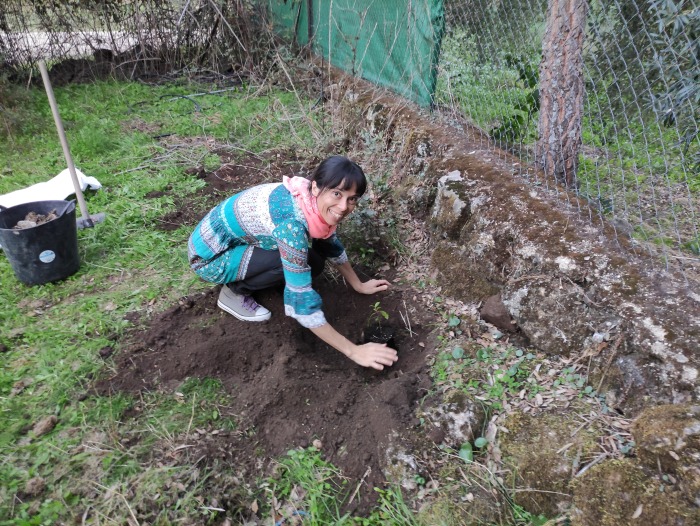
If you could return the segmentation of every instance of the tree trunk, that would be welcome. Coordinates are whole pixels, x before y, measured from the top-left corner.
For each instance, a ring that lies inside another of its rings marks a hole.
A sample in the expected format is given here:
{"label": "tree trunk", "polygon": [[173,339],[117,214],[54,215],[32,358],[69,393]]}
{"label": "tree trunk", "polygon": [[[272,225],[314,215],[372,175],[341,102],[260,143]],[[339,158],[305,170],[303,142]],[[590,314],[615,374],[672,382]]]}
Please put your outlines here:
{"label": "tree trunk", "polygon": [[538,141],[536,147],[536,162],[544,171],[546,176],[572,188],[577,186],[576,172],[578,165],[578,156],[581,144],[581,128],[584,92],[583,71],[583,42],[588,5],[587,0],[549,0],[547,21],[543,44],[542,60],[540,66],[540,108],[538,128]]}

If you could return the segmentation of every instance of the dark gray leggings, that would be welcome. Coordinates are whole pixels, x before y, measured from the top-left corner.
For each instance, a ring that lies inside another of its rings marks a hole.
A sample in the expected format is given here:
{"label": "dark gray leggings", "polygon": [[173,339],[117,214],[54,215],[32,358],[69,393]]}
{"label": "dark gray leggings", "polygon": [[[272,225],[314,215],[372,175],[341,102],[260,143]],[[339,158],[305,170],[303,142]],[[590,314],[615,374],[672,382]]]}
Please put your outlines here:
{"label": "dark gray leggings", "polygon": [[[246,274],[243,280],[227,284],[234,293],[248,295],[256,291],[276,286],[284,283],[283,269],[280,254],[278,250],[267,250],[255,247],[247,268]],[[314,249],[310,248],[308,254],[308,262],[311,269],[312,276],[315,277],[322,273],[325,265],[325,259]]]}

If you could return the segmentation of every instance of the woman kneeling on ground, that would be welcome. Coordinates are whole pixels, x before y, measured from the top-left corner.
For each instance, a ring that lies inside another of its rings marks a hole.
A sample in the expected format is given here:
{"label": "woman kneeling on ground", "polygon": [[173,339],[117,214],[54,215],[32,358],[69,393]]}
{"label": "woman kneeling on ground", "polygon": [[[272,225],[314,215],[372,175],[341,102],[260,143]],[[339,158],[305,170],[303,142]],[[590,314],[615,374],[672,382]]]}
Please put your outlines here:
{"label": "woman kneeling on ground", "polygon": [[335,233],[336,226],[352,212],[366,189],[367,181],[359,165],[345,157],[333,156],[320,163],[310,180],[301,177],[283,178],[283,182],[258,185],[236,194],[220,203],[203,218],[189,238],[188,247],[189,262],[195,273],[206,281],[223,284],[217,303],[220,308],[243,321],[265,321],[271,317],[270,311],[256,302],[251,295],[256,291],[284,283],[285,312],[328,344],[341,352],[359,365],[380,370],[398,360],[396,351],[383,344],[371,343],[356,345],[335,330],[325,319],[320,296],[312,287],[312,278],[323,271],[326,259],[337,266],[340,273],[354,290],[363,294],[372,294],[388,289],[389,282],[382,279],[371,279],[362,283],[350,264],[343,246]]}

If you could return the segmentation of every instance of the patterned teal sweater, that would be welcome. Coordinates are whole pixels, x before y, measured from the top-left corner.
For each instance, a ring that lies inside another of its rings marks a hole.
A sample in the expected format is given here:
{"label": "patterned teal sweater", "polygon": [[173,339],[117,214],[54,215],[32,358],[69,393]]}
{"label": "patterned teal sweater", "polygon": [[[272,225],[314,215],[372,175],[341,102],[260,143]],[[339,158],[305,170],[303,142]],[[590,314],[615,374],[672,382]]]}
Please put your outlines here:
{"label": "patterned teal sweater", "polygon": [[[299,321],[306,328],[316,328],[326,323],[319,294],[313,290],[311,271],[308,261],[308,252],[311,241],[307,222],[302,212],[289,192],[280,182],[256,186],[232,196],[213,208],[199,223],[189,238],[188,253],[190,265],[199,276],[208,281],[216,283],[228,283],[241,280],[245,277],[253,248],[257,247],[267,250],[279,250],[283,266],[285,285],[284,295],[285,313]],[[335,234],[329,238],[316,243],[317,249],[334,264],[339,265],[347,261],[345,249]]]}

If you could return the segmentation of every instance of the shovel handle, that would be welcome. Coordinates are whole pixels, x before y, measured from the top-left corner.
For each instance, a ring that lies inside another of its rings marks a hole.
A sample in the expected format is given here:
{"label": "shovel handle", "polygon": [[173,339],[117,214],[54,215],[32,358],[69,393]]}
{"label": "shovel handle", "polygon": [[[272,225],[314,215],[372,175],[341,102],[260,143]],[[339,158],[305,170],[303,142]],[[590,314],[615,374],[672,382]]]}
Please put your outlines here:
{"label": "shovel handle", "polygon": [[46,66],[44,61],[40,60],[38,63],[45,89],[52,112],[64,155],[74,187],[77,200],[83,217],[89,217],[87,207],[77,175],[65,133],[63,125],[58,109],[57,104]]}

